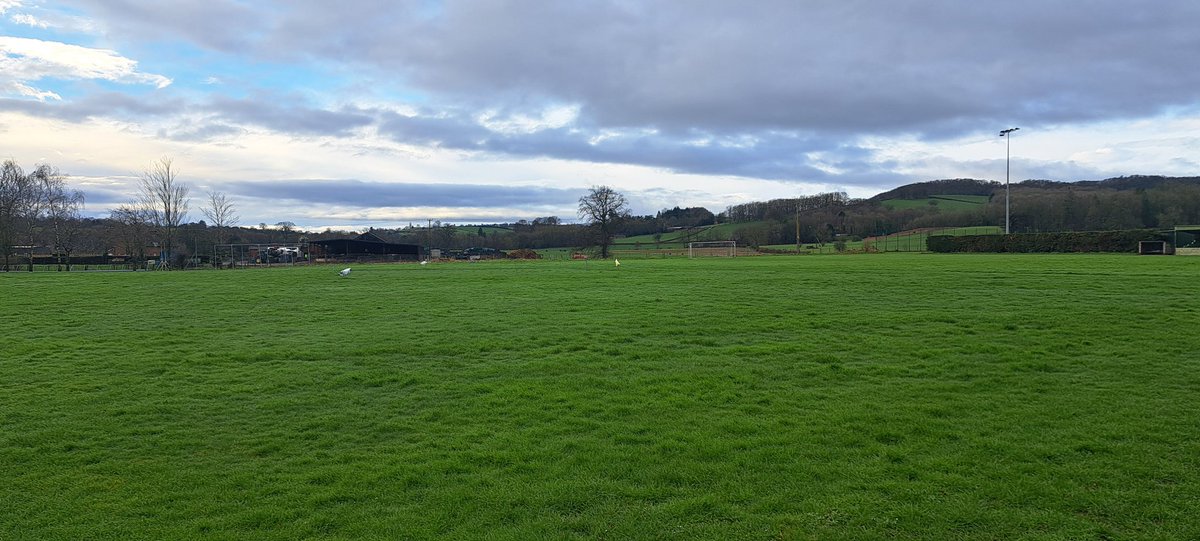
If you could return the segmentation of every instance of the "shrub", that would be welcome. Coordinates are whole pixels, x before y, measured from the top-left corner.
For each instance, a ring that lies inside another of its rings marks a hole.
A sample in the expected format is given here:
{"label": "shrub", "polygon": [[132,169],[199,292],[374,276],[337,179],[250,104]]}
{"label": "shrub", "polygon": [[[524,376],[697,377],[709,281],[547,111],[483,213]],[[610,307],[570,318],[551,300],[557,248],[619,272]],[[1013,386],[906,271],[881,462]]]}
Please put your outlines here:
{"label": "shrub", "polygon": [[1155,230],[1127,230],[1123,231],[1067,232],[999,235],[931,236],[926,240],[928,251],[948,253],[959,252],[1035,253],[1064,252],[1113,252],[1136,253],[1138,248],[1138,242],[1148,240],[1168,240],[1163,232]]}

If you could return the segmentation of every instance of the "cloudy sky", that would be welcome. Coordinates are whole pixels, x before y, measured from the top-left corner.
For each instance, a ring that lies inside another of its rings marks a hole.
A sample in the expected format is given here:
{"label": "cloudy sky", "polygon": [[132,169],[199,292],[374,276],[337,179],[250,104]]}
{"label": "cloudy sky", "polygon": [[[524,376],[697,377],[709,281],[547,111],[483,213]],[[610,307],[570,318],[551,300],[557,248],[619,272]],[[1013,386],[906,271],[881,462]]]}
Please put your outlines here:
{"label": "cloudy sky", "polygon": [[0,158],[17,160],[26,170],[43,161],[57,167],[88,195],[88,212],[99,215],[132,196],[132,180],[158,158],[169,156],[193,194],[193,219],[210,189],[230,195],[247,225],[291,221],[308,228],[406,225],[425,221],[494,222],[553,215],[575,220],[577,201],[590,185],[610,185],[628,196],[638,214],[678,205],[722,209],[729,204],[837,190],[862,198],[913,181],[965,177],[1004,180],[1005,148],[999,129],[1020,126],[1012,144],[1014,177],[1070,181],[1133,174],[1199,175],[1200,148],[1200,1],[1008,0],[999,3],[950,0],[575,0],[571,1],[307,0],[0,0]]}

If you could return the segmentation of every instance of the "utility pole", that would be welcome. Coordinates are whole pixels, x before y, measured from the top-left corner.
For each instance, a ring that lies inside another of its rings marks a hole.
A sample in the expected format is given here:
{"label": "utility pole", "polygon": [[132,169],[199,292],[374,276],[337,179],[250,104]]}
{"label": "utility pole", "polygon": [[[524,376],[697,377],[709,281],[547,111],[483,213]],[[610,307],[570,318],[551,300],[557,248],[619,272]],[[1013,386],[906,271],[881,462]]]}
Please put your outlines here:
{"label": "utility pole", "polygon": [[800,238],[800,206],[797,200],[796,209],[795,227],[796,241],[796,251],[798,255],[800,252],[801,241]]}
{"label": "utility pole", "polygon": [[1005,226],[1005,235],[1010,234],[1010,173],[1011,151],[1011,143],[1012,133],[1020,129],[1018,126],[1000,131],[999,136],[1006,137],[1006,173]]}

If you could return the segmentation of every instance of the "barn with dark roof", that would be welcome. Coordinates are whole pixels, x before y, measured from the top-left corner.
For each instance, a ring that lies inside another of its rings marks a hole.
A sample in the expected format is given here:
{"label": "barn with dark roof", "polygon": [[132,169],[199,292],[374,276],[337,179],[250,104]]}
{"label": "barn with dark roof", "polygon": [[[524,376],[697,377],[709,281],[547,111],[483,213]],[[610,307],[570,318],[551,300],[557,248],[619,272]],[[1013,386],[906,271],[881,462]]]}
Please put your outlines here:
{"label": "barn with dark roof", "polygon": [[311,253],[315,258],[334,259],[375,259],[398,260],[416,260],[420,258],[421,249],[419,245],[391,243],[370,232],[366,232],[352,239],[334,239],[313,241],[309,243]]}

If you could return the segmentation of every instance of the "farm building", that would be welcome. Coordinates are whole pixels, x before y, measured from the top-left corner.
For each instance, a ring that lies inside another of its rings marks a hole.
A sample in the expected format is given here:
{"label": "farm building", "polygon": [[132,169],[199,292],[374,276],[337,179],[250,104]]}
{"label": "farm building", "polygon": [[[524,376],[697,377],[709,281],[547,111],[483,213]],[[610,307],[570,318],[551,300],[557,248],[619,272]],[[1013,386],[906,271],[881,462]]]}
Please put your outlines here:
{"label": "farm building", "polygon": [[420,258],[421,249],[419,245],[391,243],[384,240],[369,231],[351,239],[336,239],[313,241],[309,243],[310,254],[316,258],[323,259],[372,258],[396,260],[416,260]]}

